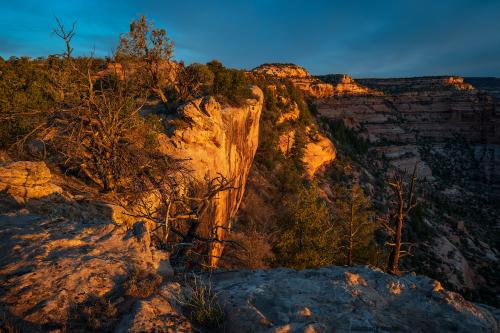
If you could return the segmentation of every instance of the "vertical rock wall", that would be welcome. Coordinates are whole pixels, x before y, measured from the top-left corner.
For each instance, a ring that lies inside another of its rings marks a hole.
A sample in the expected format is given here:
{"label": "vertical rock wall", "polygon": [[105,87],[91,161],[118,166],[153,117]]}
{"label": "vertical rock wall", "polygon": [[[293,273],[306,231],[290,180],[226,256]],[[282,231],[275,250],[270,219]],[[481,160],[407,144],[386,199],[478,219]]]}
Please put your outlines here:
{"label": "vertical rock wall", "polygon": [[[163,151],[171,156],[182,159],[186,159],[187,167],[191,169],[196,180],[203,181],[215,178],[219,174],[230,180],[233,188],[219,193],[212,202],[212,206],[205,221],[208,225],[225,227],[217,229],[218,239],[224,239],[225,228],[231,226],[231,221],[235,216],[244,193],[246,180],[258,146],[259,123],[263,102],[263,93],[258,87],[252,87],[255,98],[246,100],[243,105],[238,107],[222,106],[212,97],[199,98],[184,105],[178,110],[179,116],[186,124],[175,129],[171,135],[161,136],[160,141]],[[223,249],[223,244],[217,242],[212,246],[211,255],[211,265],[216,266]]]}

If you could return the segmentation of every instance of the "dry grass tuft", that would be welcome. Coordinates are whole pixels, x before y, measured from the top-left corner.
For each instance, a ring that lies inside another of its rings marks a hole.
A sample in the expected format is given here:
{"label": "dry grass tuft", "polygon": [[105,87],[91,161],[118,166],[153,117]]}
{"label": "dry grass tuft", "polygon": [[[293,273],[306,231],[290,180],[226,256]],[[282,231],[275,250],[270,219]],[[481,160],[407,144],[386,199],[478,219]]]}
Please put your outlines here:
{"label": "dry grass tuft", "polygon": [[217,297],[217,293],[214,292],[211,280],[193,274],[191,278],[186,281],[185,292],[183,296],[178,301],[189,313],[190,319],[203,327],[212,330],[222,330],[224,322],[224,314],[222,308],[218,302]]}
{"label": "dry grass tuft", "polygon": [[114,304],[110,300],[103,297],[92,297],[83,304],[79,304],[75,310],[77,315],[85,324],[87,330],[95,332],[105,332],[110,330],[113,326],[118,316],[118,310]]}
{"label": "dry grass tuft", "polygon": [[142,298],[146,298],[152,295],[160,284],[162,283],[162,277],[155,273],[149,272],[145,270],[136,270],[132,271],[127,280],[123,283],[123,288],[127,296]]}

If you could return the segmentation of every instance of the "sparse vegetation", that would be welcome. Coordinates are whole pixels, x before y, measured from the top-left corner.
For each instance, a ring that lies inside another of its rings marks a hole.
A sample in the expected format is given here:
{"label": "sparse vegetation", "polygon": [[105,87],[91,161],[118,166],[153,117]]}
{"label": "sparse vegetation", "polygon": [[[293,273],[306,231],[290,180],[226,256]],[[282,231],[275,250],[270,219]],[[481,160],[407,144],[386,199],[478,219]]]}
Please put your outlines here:
{"label": "sparse vegetation", "polygon": [[129,275],[126,281],[124,282],[123,287],[125,294],[126,295],[131,297],[146,298],[152,295],[156,290],[162,281],[161,276],[155,273],[142,270],[133,270]]}
{"label": "sparse vegetation", "polygon": [[85,331],[96,332],[110,332],[118,319],[118,309],[110,300],[104,297],[92,296],[85,302],[77,305],[72,309],[72,313],[76,320],[81,322],[84,326]]}
{"label": "sparse vegetation", "polygon": [[222,330],[224,325],[224,313],[222,308],[217,299],[217,295],[213,289],[211,278],[207,278],[194,274],[193,274],[186,279],[184,295],[180,296],[178,302],[185,308],[188,313],[190,318],[203,328],[214,330]]}

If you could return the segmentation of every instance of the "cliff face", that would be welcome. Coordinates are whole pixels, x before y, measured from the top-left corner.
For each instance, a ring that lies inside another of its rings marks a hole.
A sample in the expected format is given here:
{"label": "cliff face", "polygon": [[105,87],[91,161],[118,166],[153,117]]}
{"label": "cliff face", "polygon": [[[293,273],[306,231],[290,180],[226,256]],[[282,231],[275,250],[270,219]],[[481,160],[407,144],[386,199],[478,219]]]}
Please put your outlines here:
{"label": "cliff face", "polygon": [[317,134],[308,139],[304,151],[304,155],[302,159],[304,163],[308,179],[312,179],[320,171],[329,165],[335,160],[336,156],[336,150],[334,145],[331,140],[327,137],[318,133]]}
{"label": "cliff face", "polygon": [[[163,152],[177,158],[186,160],[186,167],[192,170],[192,174],[196,180],[203,182],[221,175],[231,181],[232,188],[218,194],[216,199],[212,203],[212,208],[206,222],[211,226],[222,226],[217,231],[219,239],[225,239],[225,227],[230,227],[232,220],[235,216],[244,193],[246,181],[258,145],[259,123],[263,100],[263,92],[254,86],[253,92],[256,97],[246,101],[242,107],[223,107],[212,97],[199,98],[186,104],[178,110],[179,117],[185,124],[175,128],[171,134],[160,137],[161,148]],[[223,249],[221,244],[217,243],[212,250],[212,265],[216,265]]]}
{"label": "cliff face", "polygon": [[332,95],[342,96],[349,95],[364,95],[368,94],[375,95],[383,95],[382,92],[374,89],[370,89],[360,84],[350,76],[345,74],[332,74],[328,75],[318,76],[318,78],[327,83],[333,85],[333,90]]}

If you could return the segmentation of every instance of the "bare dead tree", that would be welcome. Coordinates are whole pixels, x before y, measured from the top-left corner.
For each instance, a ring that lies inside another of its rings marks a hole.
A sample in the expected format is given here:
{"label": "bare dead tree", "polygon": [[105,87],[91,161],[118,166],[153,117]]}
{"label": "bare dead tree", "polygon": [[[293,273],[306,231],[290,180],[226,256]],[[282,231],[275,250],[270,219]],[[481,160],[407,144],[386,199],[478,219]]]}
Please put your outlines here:
{"label": "bare dead tree", "polygon": [[200,264],[210,263],[212,245],[218,243],[230,243],[234,241],[220,239],[218,231],[225,226],[209,225],[207,219],[215,197],[219,193],[233,189],[232,182],[220,174],[203,184],[196,182],[190,175],[190,171],[184,167],[183,161],[173,160],[165,156],[142,170],[134,179],[131,189],[132,196],[130,201],[134,204],[129,209],[135,217],[144,219],[158,226],[152,230],[155,232],[161,229],[163,236],[157,237],[163,245],[171,244],[172,260],[179,260],[192,254],[201,257]]}
{"label": "bare dead tree", "polygon": [[[385,242],[391,249],[387,264],[387,271],[392,274],[399,274],[399,260],[403,257],[411,254],[413,244],[402,241],[402,235],[404,223],[408,218],[411,211],[415,208],[418,203],[415,198],[414,192],[417,179],[418,163],[416,163],[412,175],[398,171],[387,183],[392,190],[395,198],[393,211],[390,213],[389,217],[381,219],[382,224],[392,238],[391,242]],[[406,250],[402,250],[402,246],[407,246]]]}
{"label": "bare dead tree", "polygon": [[54,29],[54,33],[64,41],[66,48],[64,55],[68,61],[66,80],[63,80],[64,100],[58,112],[51,117],[49,127],[56,129],[56,135],[52,141],[57,153],[63,158],[63,163],[68,170],[75,170],[82,173],[101,188],[105,192],[113,191],[132,174],[128,161],[132,160],[139,164],[146,164],[148,159],[141,150],[140,144],[143,137],[144,123],[139,116],[140,111],[145,103],[147,96],[147,91],[127,77],[123,73],[111,72],[98,76],[94,64],[94,59],[92,55],[86,58],[72,59],[72,52],[71,41],[75,33],[75,24],[68,33],[60,21],[56,18],[58,27]]}
{"label": "bare dead tree", "polygon": [[58,17],[54,17],[57,23],[57,27],[53,29],[53,33],[62,39],[65,43],[66,49],[64,53],[62,54],[69,64],[71,62],[73,49],[71,46],[71,42],[76,33],[76,22],[73,22],[71,29],[69,31],[65,29],[64,25],[61,22]]}

